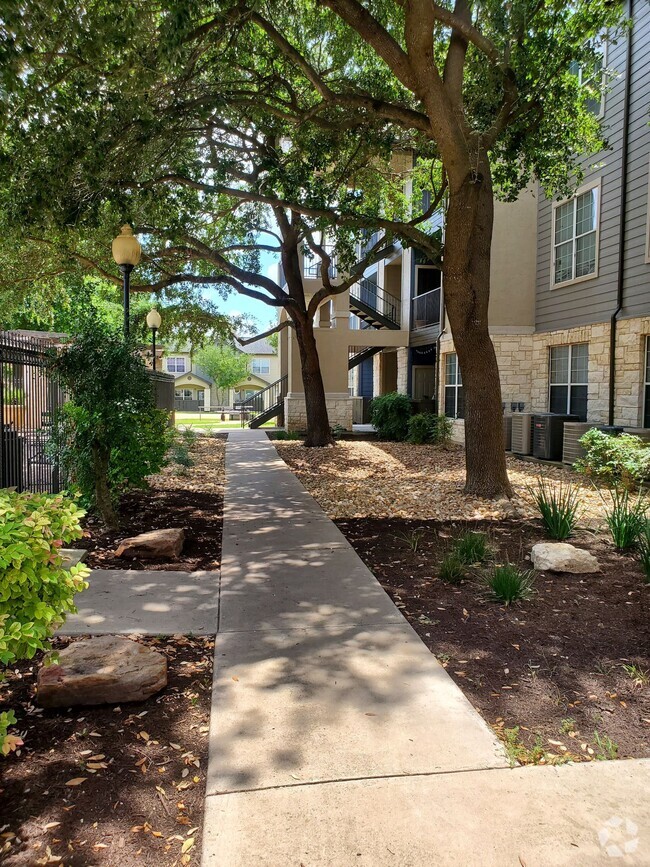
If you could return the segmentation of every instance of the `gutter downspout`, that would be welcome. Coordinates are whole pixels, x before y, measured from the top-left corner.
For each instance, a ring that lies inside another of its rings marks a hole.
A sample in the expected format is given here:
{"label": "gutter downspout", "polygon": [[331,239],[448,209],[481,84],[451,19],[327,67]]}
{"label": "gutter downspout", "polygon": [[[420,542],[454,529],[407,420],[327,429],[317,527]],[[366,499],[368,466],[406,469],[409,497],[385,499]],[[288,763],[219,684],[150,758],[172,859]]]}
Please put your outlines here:
{"label": "gutter downspout", "polygon": [[[443,336],[446,332],[446,323],[443,288],[441,281],[440,308],[440,320],[441,329],[436,339],[436,347],[435,370],[434,379],[435,377],[435,386],[436,414],[441,415],[440,386],[440,343]],[[444,401],[442,408],[444,412]]]}
{"label": "gutter downspout", "polygon": [[[617,305],[610,319],[610,346],[608,422],[610,426],[614,425],[615,417],[616,359],[616,339],[618,318],[623,307],[624,295],[624,267],[626,232],[626,217],[627,195],[629,128],[629,111],[631,84],[632,50],[632,28],[629,27],[627,37],[627,50],[623,113],[623,136],[621,158],[621,184],[620,203],[619,254],[617,274]],[[628,0],[627,16],[631,22],[633,11],[633,0]]]}

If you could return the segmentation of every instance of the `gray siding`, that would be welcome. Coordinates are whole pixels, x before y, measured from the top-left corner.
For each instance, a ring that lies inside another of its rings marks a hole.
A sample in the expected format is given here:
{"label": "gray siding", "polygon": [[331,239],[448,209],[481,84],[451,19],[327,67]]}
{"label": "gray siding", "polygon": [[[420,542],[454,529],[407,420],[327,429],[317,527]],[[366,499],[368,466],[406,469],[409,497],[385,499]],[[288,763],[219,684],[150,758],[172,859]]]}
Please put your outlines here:
{"label": "gray siding", "polygon": [[[536,331],[557,330],[609,320],[616,306],[617,276],[619,261],[620,206],[622,163],[624,79],[626,62],[626,40],[622,39],[619,44],[609,47],[607,66],[618,74],[606,96],[603,127],[610,149],[582,160],[585,171],[585,183],[600,178],[602,186],[601,197],[598,277],[569,286],[551,289],[552,203],[540,192],[538,214]],[[625,228],[626,236],[623,318],[650,314],[650,265],[645,263],[648,190],[648,163],[650,155],[650,50],[650,5],[637,1],[632,44],[632,71],[629,121],[627,202]]]}

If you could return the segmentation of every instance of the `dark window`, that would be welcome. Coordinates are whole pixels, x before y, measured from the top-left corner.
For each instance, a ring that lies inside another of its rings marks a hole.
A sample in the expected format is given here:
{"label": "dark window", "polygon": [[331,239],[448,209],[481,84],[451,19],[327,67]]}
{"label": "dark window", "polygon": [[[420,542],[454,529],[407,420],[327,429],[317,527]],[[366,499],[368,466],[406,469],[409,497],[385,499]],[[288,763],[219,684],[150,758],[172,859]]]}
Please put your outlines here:
{"label": "dark window", "polygon": [[417,280],[416,289],[416,297],[436,289],[440,289],[441,285],[441,273],[440,269],[433,267],[425,267],[421,266],[416,269]]}
{"label": "dark window", "polygon": [[650,427],[650,336],[646,338],[645,374],[644,383],[644,408],[643,423],[644,427]]}
{"label": "dark window", "polygon": [[445,415],[451,418],[464,418],[464,399],[461,374],[456,353],[448,353],[445,357]]}
{"label": "dark window", "polygon": [[578,416],[582,421],[586,421],[588,404],[588,344],[564,345],[550,348],[550,371],[549,412],[561,414],[572,414]]}

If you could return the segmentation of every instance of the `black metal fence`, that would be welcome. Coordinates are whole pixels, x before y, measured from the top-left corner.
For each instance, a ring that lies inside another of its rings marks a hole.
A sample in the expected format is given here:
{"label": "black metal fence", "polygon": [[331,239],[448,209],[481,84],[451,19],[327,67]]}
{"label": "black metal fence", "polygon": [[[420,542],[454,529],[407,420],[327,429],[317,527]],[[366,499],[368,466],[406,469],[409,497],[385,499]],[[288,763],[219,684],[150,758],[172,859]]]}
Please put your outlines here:
{"label": "black metal fence", "polygon": [[48,349],[54,346],[54,341],[10,332],[0,332],[0,488],[10,487],[37,492],[56,493],[61,489],[62,482],[58,465],[50,447],[55,416],[65,399],[62,390],[48,373]]}

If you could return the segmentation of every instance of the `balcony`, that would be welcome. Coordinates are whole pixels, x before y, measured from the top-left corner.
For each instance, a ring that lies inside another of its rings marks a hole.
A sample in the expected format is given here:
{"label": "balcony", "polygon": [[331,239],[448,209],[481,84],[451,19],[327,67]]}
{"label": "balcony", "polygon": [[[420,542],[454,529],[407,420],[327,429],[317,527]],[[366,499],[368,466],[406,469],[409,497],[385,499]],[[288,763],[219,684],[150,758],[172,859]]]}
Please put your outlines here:
{"label": "balcony", "polygon": [[[309,259],[305,256],[303,266],[303,274],[304,278],[317,279],[321,278],[321,272],[322,260],[317,257]],[[322,246],[324,250],[331,258],[331,263],[328,272],[329,278],[336,278],[338,273],[336,259],[333,246],[327,244]]]}
{"label": "balcony", "polygon": [[441,318],[441,289],[437,288],[422,294],[414,298],[412,302],[412,330],[416,330],[440,324]]}

